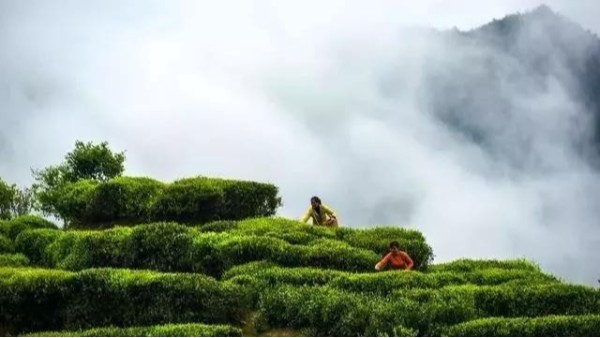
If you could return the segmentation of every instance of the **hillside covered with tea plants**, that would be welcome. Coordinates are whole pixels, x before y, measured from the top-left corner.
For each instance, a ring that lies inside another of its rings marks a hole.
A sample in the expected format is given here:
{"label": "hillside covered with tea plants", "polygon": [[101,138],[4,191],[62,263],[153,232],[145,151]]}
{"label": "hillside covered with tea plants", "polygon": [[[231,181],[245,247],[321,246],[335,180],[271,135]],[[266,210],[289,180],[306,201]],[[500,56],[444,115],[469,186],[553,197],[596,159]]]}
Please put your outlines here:
{"label": "hillside covered with tea plants", "polygon": [[[596,336],[600,334],[600,291],[595,288],[565,283],[525,260],[482,260],[464,259],[442,264],[433,264],[434,252],[421,232],[400,226],[328,227],[309,225],[275,215],[282,199],[275,184],[206,177],[186,178],[167,183],[144,177],[122,176],[124,156],[112,153],[105,144],[78,143],[62,164],[36,172],[36,185],[23,191],[0,181],[0,334],[12,336],[213,336],[294,335],[333,336],[474,336],[549,336]],[[414,259],[414,271],[374,271],[374,267],[392,240]],[[46,219],[31,213],[35,210],[64,221],[60,227]]]}

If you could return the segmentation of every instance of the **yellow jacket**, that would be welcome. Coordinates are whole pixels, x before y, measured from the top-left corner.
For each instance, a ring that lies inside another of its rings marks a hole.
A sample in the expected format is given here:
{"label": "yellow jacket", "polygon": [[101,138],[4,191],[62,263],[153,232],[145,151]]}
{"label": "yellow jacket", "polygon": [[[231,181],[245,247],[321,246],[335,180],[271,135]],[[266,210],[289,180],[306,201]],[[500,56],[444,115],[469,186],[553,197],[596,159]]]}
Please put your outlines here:
{"label": "yellow jacket", "polygon": [[309,218],[312,218],[312,223],[315,225],[324,225],[327,220],[326,215],[337,218],[336,214],[332,209],[322,203],[320,207],[320,211],[318,214],[310,205],[301,220],[302,224],[303,223],[307,222]]}

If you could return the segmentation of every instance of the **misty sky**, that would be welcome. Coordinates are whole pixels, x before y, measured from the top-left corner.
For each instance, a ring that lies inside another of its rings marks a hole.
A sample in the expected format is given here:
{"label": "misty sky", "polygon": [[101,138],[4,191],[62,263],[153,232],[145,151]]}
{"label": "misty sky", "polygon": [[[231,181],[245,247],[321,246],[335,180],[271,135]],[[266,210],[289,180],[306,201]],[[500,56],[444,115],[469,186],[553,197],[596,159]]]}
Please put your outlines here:
{"label": "misty sky", "polygon": [[[318,195],[338,212],[345,227],[390,224],[414,227],[424,232],[439,262],[461,257],[502,258],[525,257],[538,261],[544,268],[572,281],[593,284],[600,275],[595,263],[600,260],[600,228],[597,223],[600,212],[590,201],[598,200],[599,177],[564,146],[579,132],[568,122],[583,116],[559,84],[551,83],[524,96],[514,86],[502,93],[519,109],[496,146],[520,159],[522,155],[519,140],[523,135],[536,135],[538,141],[526,155],[548,170],[515,168],[492,159],[491,154],[456,136],[421,106],[423,77],[432,67],[466,69],[467,64],[450,64],[446,59],[460,60],[487,53],[467,46],[453,49],[424,33],[413,34],[415,28],[469,30],[512,13],[529,11],[543,2],[530,0],[382,1],[46,1],[0,0],[0,176],[9,183],[32,184],[30,169],[59,163],[77,140],[108,141],[114,150],[127,150],[126,175],[149,176],[165,181],[197,175],[216,176],[271,182],[279,186],[284,204],[278,215],[300,218],[311,195]],[[600,1],[557,0],[544,2],[554,10],[598,35],[600,31]],[[500,60],[501,65],[527,79],[527,70]],[[482,124],[496,125],[494,114],[488,114]]]}

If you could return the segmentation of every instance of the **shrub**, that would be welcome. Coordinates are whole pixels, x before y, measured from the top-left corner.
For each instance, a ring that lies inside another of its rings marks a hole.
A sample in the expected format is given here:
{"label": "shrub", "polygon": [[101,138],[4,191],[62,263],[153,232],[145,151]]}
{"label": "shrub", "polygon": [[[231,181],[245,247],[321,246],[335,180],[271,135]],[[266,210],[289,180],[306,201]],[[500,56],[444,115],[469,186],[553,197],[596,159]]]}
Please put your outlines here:
{"label": "shrub", "polygon": [[59,229],[56,225],[49,221],[41,217],[32,215],[22,215],[14,218],[2,224],[2,232],[8,237],[13,240],[23,231],[33,229],[38,229],[42,228],[51,229]]}
{"label": "shrub", "polygon": [[223,214],[225,201],[225,195],[222,190],[210,184],[210,181],[202,180],[181,180],[168,185],[164,191],[158,198],[152,209],[152,219],[159,221],[173,221],[185,223],[204,223],[221,219]]}
{"label": "shrub", "polygon": [[307,245],[316,240],[329,238],[330,239],[336,239],[335,230],[319,226],[312,226],[303,224],[293,220],[282,218],[253,218],[240,221],[234,233],[246,235],[264,236],[282,239],[291,244]]}
{"label": "shrub", "polygon": [[525,285],[517,287],[510,286],[482,287],[474,290],[475,301],[477,308],[488,316],[504,316],[508,317],[529,316],[533,317],[556,314],[583,314],[600,312],[600,291],[584,286],[560,284]]}
{"label": "shrub", "polygon": [[577,314],[598,313],[600,309],[600,291],[591,288],[576,285],[554,284],[524,285],[474,286],[470,285],[450,286],[439,289],[415,289],[410,292],[403,290],[394,292],[394,297],[407,297],[423,304],[445,295],[461,295],[462,302],[470,304],[477,311],[478,317],[500,316],[511,317],[527,316],[532,317],[556,314]]}
{"label": "shrub", "polygon": [[225,262],[225,267],[229,267],[253,261],[266,260],[275,261],[285,255],[290,256],[289,248],[291,245],[284,241],[276,238],[253,236],[245,236],[233,235],[220,244],[221,257]]}
{"label": "shrub", "polygon": [[248,181],[243,181],[229,180],[213,178],[213,179],[200,177],[187,180],[194,181],[209,181],[216,186],[221,188],[224,192],[225,200],[223,218],[233,220],[240,220],[255,217],[264,217],[274,215],[278,207],[281,206],[281,199],[278,195],[278,188],[271,184]]}
{"label": "shrub", "polygon": [[[394,304],[393,308],[381,298],[351,293],[326,286],[300,287],[293,287],[288,285],[268,289],[262,293],[259,303],[260,310],[271,324],[281,326],[287,326],[299,329],[306,328],[312,328],[312,334],[319,336],[356,336],[391,335],[401,327],[410,322],[409,316],[414,315],[417,303],[404,299],[398,299]],[[415,332],[410,331],[411,335]]]}
{"label": "shrub", "polygon": [[49,270],[25,268],[0,268],[0,320],[8,334],[60,329],[79,330],[91,327],[116,325],[121,326],[148,325],[167,322],[176,323],[194,322],[219,323],[235,323],[240,321],[247,306],[247,296],[242,289],[231,283],[220,283],[210,277],[196,274],[171,274],[119,269],[94,269],[73,273],[57,270]]}
{"label": "shrub", "polygon": [[52,243],[60,237],[64,235],[64,231],[45,228],[40,229],[27,230],[20,233],[15,240],[15,244],[17,251],[25,254],[33,264],[39,265],[52,266],[52,262],[51,259],[46,252],[46,248]]}
{"label": "shrub", "polygon": [[222,278],[224,280],[229,280],[236,282],[239,280],[245,280],[244,277],[250,276],[257,280],[257,285],[260,284],[258,290],[269,287],[285,284],[301,286],[324,285],[339,277],[349,275],[341,271],[310,268],[287,268],[276,266],[268,262],[262,261],[260,262],[254,262],[232,268],[225,273]]}
{"label": "shrub", "polygon": [[149,214],[154,207],[153,204],[155,200],[161,193],[164,188],[164,184],[155,180],[144,177],[118,177],[98,184],[91,195],[86,214],[86,219],[80,221],[87,221],[94,224],[103,223],[107,223],[111,225],[115,223],[122,223],[127,224],[144,222],[149,220]]}
{"label": "shrub", "polygon": [[183,225],[172,223],[157,223],[133,227],[128,239],[122,241],[128,245],[123,247],[123,255],[128,255],[127,264],[128,267],[150,269],[164,271],[186,271],[191,272],[194,261],[192,246],[193,244],[193,238],[192,231]]}
{"label": "shrub", "polygon": [[440,264],[435,264],[429,267],[427,271],[430,272],[441,272],[445,271],[462,272],[469,272],[486,269],[496,268],[506,270],[522,270],[539,272],[540,268],[532,262],[523,259],[503,260],[484,260],[460,259],[451,262]]}
{"label": "shrub", "polygon": [[430,246],[426,243],[425,239],[421,233],[415,230],[389,227],[379,227],[381,228],[361,229],[337,228],[337,234],[338,238],[354,247],[367,249],[372,251],[381,256],[388,248],[391,241],[398,241],[400,245],[400,249],[407,252],[414,262],[414,268],[418,270],[425,270],[433,259],[433,252]]}
{"label": "shrub", "polygon": [[24,268],[0,268],[0,322],[8,335],[13,335],[29,331],[52,330],[61,329],[64,321],[73,274],[65,271]]}
{"label": "shrub", "polygon": [[[129,241],[132,230],[128,228],[120,227],[104,231],[75,232],[75,236],[70,237],[56,243],[56,246],[52,246],[49,250],[55,250],[52,257],[63,257],[56,266],[63,269],[74,270],[80,270],[92,267],[130,267],[128,260],[130,252],[129,247]],[[64,245],[70,246],[71,249],[59,246]]]}
{"label": "shrub", "polygon": [[0,235],[0,253],[10,253],[14,252],[14,245],[12,241],[8,238],[2,235]]}
{"label": "shrub", "polygon": [[455,325],[446,330],[445,335],[450,336],[558,336],[573,336],[592,337],[600,335],[600,315],[596,314],[592,315],[566,316],[551,316],[532,318],[483,318]]}
{"label": "shrub", "polygon": [[174,221],[189,224],[205,223],[220,220],[238,220],[246,218],[274,215],[281,203],[277,188],[270,184],[199,177],[179,180],[168,185],[145,177],[118,177],[106,181],[82,180],[66,184],[60,188],[60,198],[53,202],[53,207],[60,216],[67,220],[70,228],[91,228],[108,227],[118,224],[125,225],[148,222],[163,221]]}
{"label": "shrub", "polygon": [[236,229],[238,226],[238,222],[236,221],[214,221],[207,223],[203,224],[198,227],[200,231],[207,232],[218,232],[216,233],[225,232],[229,232]]}
{"label": "shrub", "polygon": [[36,337],[130,337],[162,337],[212,337],[233,336],[238,337],[242,336],[242,332],[239,328],[228,325],[214,325],[194,323],[188,324],[168,324],[143,327],[139,327],[121,328],[112,326],[108,327],[97,328],[81,331],[72,331],[44,332],[26,335]]}
{"label": "shrub", "polygon": [[201,233],[196,235],[193,237],[191,258],[192,266],[191,270],[194,272],[201,272],[214,277],[220,276],[226,270],[226,264],[232,264],[224,259],[222,244],[230,238],[229,234],[219,233]]}
{"label": "shrub", "polygon": [[88,327],[114,325],[121,326],[144,325],[167,322],[171,323],[201,321],[208,323],[238,322],[244,309],[243,296],[237,289],[221,286],[217,281],[209,277],[196,274],[169,274],[146,271],[108,269],[92,269],[83,271],[77,274],[71,292],[76,296],[70,304],[67,310],[66,327],[70,329],[79,329]]}
{"label": "shrub", "polygon": [[28,266],[30,263],[29,259],[24,255],[19,253],[17,254],[0,254],[0,267],[15,267]]}
{"label": "shrub", "polygon": [[66,228],[83,228],[86,222],[91,221],[89,216],[90,210],[90,206],[94,191],[99,182],[90,180],[80,180],[73,183],[68,183],[60,187],[56,192],[52,192],[51,202],[46,202],[46,204],[52,204],[52,208],[66,223]]}
{"label": "shrub", "polygon": [[303,264],[300,265],[315,267],[352,271],[372,271],[379,257],[371,251],[352,247],[346,243],[334,240],[320,240],[315,242],[310,246],[303,250]]}

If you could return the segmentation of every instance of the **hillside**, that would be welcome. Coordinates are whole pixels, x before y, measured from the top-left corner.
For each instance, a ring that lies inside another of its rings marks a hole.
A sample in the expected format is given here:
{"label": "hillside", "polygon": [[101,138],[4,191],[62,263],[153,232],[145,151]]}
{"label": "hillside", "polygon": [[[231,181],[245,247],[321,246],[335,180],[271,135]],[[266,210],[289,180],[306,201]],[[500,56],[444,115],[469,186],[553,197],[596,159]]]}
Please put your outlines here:
{"label": "hillside", "polygon": [[[549,161],[555,152],[572,153],[585,162],[598,168],[600,149],[600,38],[546,6],[542,6],[522,14],[513,14],[467,32],[451,31],[442,33],[432,39],[441,53],[425,56],[427,64],[423,91],[425,96],[424,108],[432,111],[436,117],[457,133],[481,147],[500,161],[520,170],[546,170],[559,164]],[[532,160],[532,156],[544,155],[542,159]]]}
{"label": "hillside", "polygon": [[[328,229],[279,218],[258,218],[239,221],[218,221],[190,227],[173,223],[158,223],[100,230],[62,230],[54,228],[34,217],[21,217],[2,224],[2,231],[8,235],[0,260],[0,309],[1,328],[3,335],[109,335],[316,335],[320,336],[395,335],[547,335],[556,332],[568,335],[598,335],[600,326],[600,290],[564,283],[540,270],[535,264],[522,260],[502,261],[461,260],[444,264],[431,264],[432,251],[418,231],[394,227],[363,229]],[[373,267],[391,239],[396,239],[415,261],[416,271],[374,272]]]}

